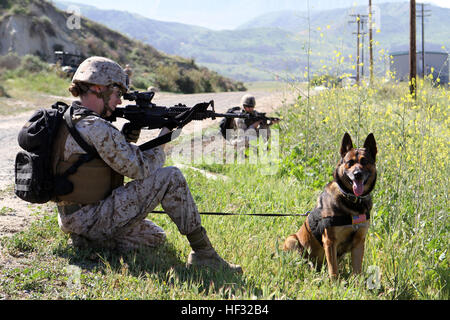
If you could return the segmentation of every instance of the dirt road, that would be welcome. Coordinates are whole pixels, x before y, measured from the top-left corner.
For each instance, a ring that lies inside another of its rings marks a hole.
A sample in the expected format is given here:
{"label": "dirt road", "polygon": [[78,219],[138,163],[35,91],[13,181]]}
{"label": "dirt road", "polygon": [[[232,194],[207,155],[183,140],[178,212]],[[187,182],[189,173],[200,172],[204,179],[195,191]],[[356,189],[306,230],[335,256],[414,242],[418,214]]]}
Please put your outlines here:
{"label": "dirt road", "polygon": [[[33,112],[27,112],[14,116],[6,116],[0,117],[0,237],[4,236],[8,236],[20,230],[36,217],[30,214],[36,206],[28,204],[16,197],[13,190],[14,176],[14,161],[16,153],[20,150],[17,141],[17,136],[20,129],[29,118]],[[216,112],[224,112],[231,107],[239,105],[243,92],[228,92],[224,93],[190,94],[191,95],[161,93],[156,93],[153,102],[161,106],[171,106],[179,103],[183,103],[190,107],[199,102],[207,102],[214,99]],[[256,109],[261,112],[270,112],[282,106],[293,102],[295,95],[290,89],[285,90],[269,91],[258,90],[246,92],[254,95],[257,102]],[[142,132],[141,136],[138,143],[144,142],[157,133],[153,131]],[[202,122],[203,127],[220,124],[218,120],[207,120]],[[189,134],[193,129],[193,124],[189,124],[183,130],[183,134]],[[70,99],[59,97],[54,97],[55,101],[59,99],[69,103]],[[119,129],[123,124],[123,121],[118,120],[116,125]],[[53,204],[47,204],[43,207],[52,210]],[[48,106],[39,105],[35,108],[43,107],[47,108]]]}

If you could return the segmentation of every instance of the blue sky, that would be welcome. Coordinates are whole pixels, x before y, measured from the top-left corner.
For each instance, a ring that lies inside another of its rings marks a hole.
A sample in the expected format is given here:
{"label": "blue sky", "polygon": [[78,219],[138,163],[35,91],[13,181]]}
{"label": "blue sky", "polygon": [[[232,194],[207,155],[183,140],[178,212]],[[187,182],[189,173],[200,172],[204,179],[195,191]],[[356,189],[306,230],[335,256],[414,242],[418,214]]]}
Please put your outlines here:
{"label": "blue sky", "polygon": [[[112,9],[131,12],[140,14],[149,18],[164,21],[171,21],[196,25],[218,30],[221,29],[232,29],[257,16],[271,11],[288,10],[293,10],[306,11],[307,7],[307,0],[130,0],[122,1],[100,0],[67,0],[71,2],[81,3],[95,6],[104,9]],[[311,10],[322,10],[343,7],[349,7],[359,5],[367,5],[369,0],[309,0]],[[450,0],[432,0],[425,2],[435,4],[444,7],[450,7]],[[408,0],[372,0],[373,5],[383,2],[404,2]]]}

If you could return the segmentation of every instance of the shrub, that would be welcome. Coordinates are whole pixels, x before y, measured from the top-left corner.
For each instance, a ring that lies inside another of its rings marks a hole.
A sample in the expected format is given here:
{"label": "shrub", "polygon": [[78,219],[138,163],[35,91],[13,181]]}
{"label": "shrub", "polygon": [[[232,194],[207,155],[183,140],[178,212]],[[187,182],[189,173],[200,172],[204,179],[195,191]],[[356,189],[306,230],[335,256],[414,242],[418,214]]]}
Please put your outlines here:
{"label": "shrub", "polygon": [[314,86],[324,86],[328,88],[330,88],[337,87],[339,83],[338,79],[335,77],[328,74],[324,74],[322,75],[313,77],[310,81],[311,85]]}
{"label": "shrub", "polygon": [[105,48],[105,46],[103,42],[99,39],[93,36],[89,36],[85,41],[89,55],[100,56],[108,56],[108,52]]}
{"label": "shrub", "polygon": [[186,93],[195,93],[196,91],[196,83],[188,76],[190,75],[184,74],[182,73],[175,81],[176,84],[181,92]]}
{"label": "shrub", "polygon": [[43,32],[51,36],[55,37],[56,35],[55,29],[54,29],[51,21],[49,17],[45,16],[40,16],[42,17],[32,17],[31,22],[29,33],[33,36],[34,35],[42,35]]}
{"label": "shrub", "polygon": [[148,87],[152,86],[152,83],[151,79],[149,79],[143,76],[139,76],[135,77],[132,77],[131,85],[135,88],[143,89],[147,89]]}
{"label": "shrub", "polygon": [[32,55],[25,55],[22,59],[20,66],[20,69],[33,73],[37,73],[43,71],[48,71],[49,67],[47,63],[43,62],[39,57]]}
{"label": "shrub", "polygon": [[29,16],[30,14],[31,13],[29,8],[21,6],[22,5],[18,4],[12,7],[10,12],[14,15],[16,15]]}
{"label": "shrub", "polygon": [[0,97],[6,97],[8,98],[9,96],[3,86],[0,85]]}
{"label": "shrub", "polygon": [[20,66],[21,62],[21,58],[15,53],[10,53],[4,56],[0,56],[0,69],[12,70],[16,69]]}
{"label": "shrub", "polygon": [[172,65],[160,66],[158,67],[156,71],[156,84],[162,91],[166,91],[179,92],[179,89],[177,84],[176,81],[179,75],[177,67],[175,65],[171,64]]}

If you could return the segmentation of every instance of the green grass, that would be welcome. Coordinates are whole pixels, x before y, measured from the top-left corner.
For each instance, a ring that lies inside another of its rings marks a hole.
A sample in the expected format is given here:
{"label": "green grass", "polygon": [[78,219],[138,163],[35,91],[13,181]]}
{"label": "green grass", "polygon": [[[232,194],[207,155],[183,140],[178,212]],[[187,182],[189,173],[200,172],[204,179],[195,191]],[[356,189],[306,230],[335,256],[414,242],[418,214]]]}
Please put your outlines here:
{"label": "green grass", "polygon": [[[184,265],[190,250],[187,241],[166,215],[152,214],[148,217],[167,231],[168,242],[158,249],[143,249],[124,255],[106,251],[76,250],[68,243],[68,236],[59,231],[56,213],[40,210],[42,217],[27,229],[11,237],[1,239],[2,251],[21,261],[13,267],[0,266],[0,296],[18,299],[269,299],[449,299],[449,260],[448,183],[449,125],[448,108],[450,100],[449,90],[421,85],[417,101],[411,100],[404,85],[385,84],[374,88],[361,88],[326,90],[308,100],[304,98],[281,112],[284,121],[279,124],[281,150],[276,174],[265,176],[255,164],[199,164],[198,168],[228,176],[229,180],[209,180],[194,170],[182,169],[200,211],[251,213],[304,213],[315,205],[317,195],[331,178],[332,171],[338,159],[340,141],[345,131],[350,133],[355,144],[361,146],[367,134],[373,132],[377,141],[379,153],[377,157],[378,179],[373,198],[372,224],[367,237],[362,276],[352,276],[349,256],[340,263],[340,278],[336,281],[329,280],[326,268],[318,273],[296,253],[284,253],[280,248],[285,238],[299,228],[305,217],[202,216],[202,221],[217,251],[226,259],[243,267],[243,276],[204,270],[186,270]],[[373,265],[379,269],[381,277],[378,288],[368,286]]]}
{"label": "green grass", "polygon": [[5,71],[0,77],[0,86],[2,86],[8,97],[0,97],[0,115],[12,115],[41,108],[50,108],[51,104],[55,102],[55,96],[61,97],[60,100],[69,99],[70,95],[68,88],[70,84],[70,79],[61,77],[52,71],[43,71],[35,73],[29,73],[22,70]]}
{"label": "green grass", "polygon": [[68,88],[70,84],[70,78],[62,78],[52,71],[48,72],[42,72],[29,74],[23,77],[14,75],[7,77],[4,83],[7,92],[13,97],[21,93],[27,92],[34,93],[42,93],[59,96],[69,96]]}

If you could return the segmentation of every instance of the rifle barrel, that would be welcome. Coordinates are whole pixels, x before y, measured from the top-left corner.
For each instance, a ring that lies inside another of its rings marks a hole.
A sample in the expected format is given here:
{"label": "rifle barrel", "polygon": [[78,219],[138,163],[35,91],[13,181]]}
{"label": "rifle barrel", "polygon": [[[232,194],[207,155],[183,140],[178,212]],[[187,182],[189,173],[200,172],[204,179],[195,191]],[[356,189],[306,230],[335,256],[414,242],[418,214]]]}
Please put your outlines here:
{"label": "rifle barrel", "polygon": [[226,113],[214,113],[214,116],[218,117],[222,117],[237,118],[248,118],[249,116],[245,114]]}

